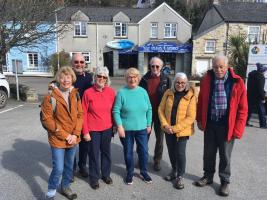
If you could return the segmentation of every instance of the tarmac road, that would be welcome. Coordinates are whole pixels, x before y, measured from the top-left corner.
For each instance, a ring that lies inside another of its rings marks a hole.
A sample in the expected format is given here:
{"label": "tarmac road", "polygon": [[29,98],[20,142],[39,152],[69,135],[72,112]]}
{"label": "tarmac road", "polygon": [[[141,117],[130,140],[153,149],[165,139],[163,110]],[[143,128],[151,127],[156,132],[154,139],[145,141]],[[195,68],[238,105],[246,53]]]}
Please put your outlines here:
{"label": "tarmac road", "polygon": [[[172,183],[164,181],[163,177],[171,170],[165,144],[162,165],[162,170],[159,172],[154,172],[152,168],[153,149],[155,142],[155,136],[150,137],[149,146],[149,171],[153,180],[153,184],[147,184],[135,175],[133,185],[129,186],[124,184],[123,179],[125,172],[125,168],[122,149],[120,142],[117,135],[112,141],[112,171],[113,185],[109,186],[100,181],[100,189],[95,191],[89,187],[88,180],[78,176],[72,186],[73,190],[78,193],[78,199],[89,200],[157,200],[208,200],[221,199],[246,200],[267,200],[267,131],[256,127],[250,127],[245,130],[244,137],[240,140],[236,141],[232,156],[232,177],[230,187],[230,197],[221,197],[216,194],[219,187],[219,181],[218,174],[216,173],[213,185],[202,188],[196,187],[191,183],[202,176],[203,140],[203,134],[196,128],[195,135],[189,139],[187,149],[187,163],[185,179],[185,187],[182,191],[174,188]],[[44,195],[47,190],[47,182],[49,174],[51,171],[51,155],[46,134],[39,121],[39,103],[32,103],[18,102],[11,98],[6,108],[0,110],[0,134],[1,138],[0,151],[0,200],[19,200],[44,199]],[[21,80],[36,87],[40,95],[46,94],[46,86],[50,79],[44,78],[21,78]],[[124,84],[122,78],[113,79],[114,88],[119,88]],[[58,193],[57,193],[56,200],[66,199]],[[258,126],[257,119],[253,119],[253,125]],[[134,172],[139,173],[137,167]]]}

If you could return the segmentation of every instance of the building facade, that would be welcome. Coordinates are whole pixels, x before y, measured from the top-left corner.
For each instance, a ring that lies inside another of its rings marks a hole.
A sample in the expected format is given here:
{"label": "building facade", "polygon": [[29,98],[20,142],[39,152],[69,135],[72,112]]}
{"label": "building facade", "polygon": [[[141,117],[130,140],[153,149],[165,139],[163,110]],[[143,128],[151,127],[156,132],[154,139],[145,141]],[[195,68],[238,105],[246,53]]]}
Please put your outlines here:
{"label": "building facade", "polygon": [[239,34],[243,35],[247,37],[248,42],[253,43],[267,43],[267,15],[264,13],[267,13],[267,4],[259,3],[230,2],[229,2],[228,3],[218,4],[214,5],[206,14],[201,24],[197,33],[193,38],[192,70],[192,74],[201,76],[204,73],[211,68],[211,61],[215,54],[222,53],[228,56],[229,52],[229,40],[230,36]]}
{"label": "building facade", "polygon": [[188,42],[191,37],[192,26],[181,16],[169,6],[165,2],[155,9],[147,8],[143,9],[133,8],[98,8],[70,7],[66,9],[65,13],[58,13],[59,20],[68,19],[69,29],[59,38],[58,47],[59,51],[65,51],[72,55],[77,52],[83,53],[85,55],[87,66],[91,70],[98,66],[107,66],[112,75],[123,75],[126,69],[130,67],[136,67],[144,74],[148,69],[149,63],[149,59],[154,56],[160,56],[164,61],[171,68],[173,72],[180,71],[190,72],[191,68],[191,53],[192,47]]}

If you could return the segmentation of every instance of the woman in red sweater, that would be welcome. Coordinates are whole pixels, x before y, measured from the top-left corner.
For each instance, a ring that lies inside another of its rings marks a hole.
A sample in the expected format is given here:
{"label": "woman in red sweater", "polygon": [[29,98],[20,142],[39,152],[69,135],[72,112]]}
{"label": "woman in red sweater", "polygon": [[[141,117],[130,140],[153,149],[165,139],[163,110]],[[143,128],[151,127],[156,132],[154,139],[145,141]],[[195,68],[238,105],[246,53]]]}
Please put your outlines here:
{"label": "woman in red sweater", "polygon": [[112,110],[115,98],[115,92],[110,86],[109,88],[110,83],[109,74],[107,67],[97,67],[94,77],[94,86],[86,90],[83,96],[82,104],[84,112],[84,121],[83,128],[84,140],[89,141],[89,147],[88,151],[89,157],[89,174],[90,186],[94,189],[99,189],[100,170],[99,155],[101,152],[101,177],[103,181],[107,184],[112,184],[113,182],[110,176],[111,166],[110,143],[111,143],[113,122],[112,117]]}

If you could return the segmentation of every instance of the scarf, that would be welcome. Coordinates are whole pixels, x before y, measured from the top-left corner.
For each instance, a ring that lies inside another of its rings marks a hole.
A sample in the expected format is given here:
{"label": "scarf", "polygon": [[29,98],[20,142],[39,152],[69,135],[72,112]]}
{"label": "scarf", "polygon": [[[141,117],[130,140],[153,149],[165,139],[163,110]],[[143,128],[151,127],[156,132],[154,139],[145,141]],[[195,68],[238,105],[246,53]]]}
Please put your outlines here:
{"label": "scarf", "polygon": [[215,78],[214,90],[213,91],[211,107],[211,119],[217,121],[223,117],[224,116],[225,116],[227,109],[227,97],[225,89],[224,84],[228,77],[228,71],[223,79],[217,79]]}

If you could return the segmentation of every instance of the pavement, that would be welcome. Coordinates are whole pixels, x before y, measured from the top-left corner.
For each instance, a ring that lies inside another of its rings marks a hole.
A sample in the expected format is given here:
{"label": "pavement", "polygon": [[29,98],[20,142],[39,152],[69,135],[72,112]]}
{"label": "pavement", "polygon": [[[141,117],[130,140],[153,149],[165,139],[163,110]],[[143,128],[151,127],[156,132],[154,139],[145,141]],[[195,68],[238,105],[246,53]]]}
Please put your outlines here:
{"label": "pavement", "polygon": [[[159,173],[152,170],[153,158],[153,151],[155,143],[155,138],[153,132],[149,142],[149,172],[153,180],[153,184],[147,184],[138,177],[139,169],[135,168],[136,175],[133,180],[133,185],[127,186],[123,181],[125,174],[125,166],[123,156],[123,150],[117,135],[112,139],[112,171],[111,176],[114,182],[111,186],[107,185],[102,181],[100,181],[100,188],[96,190],[91,189],[89,185],[88,180],[77,176],[75,181],[72,185],[72,189],[76,191],[80,200],[162,200],[173,200],[177,199],[182,200],[215,200],[220,199],[243,200],[267,200],[267,131],[263,129],[258,128],[258,120],[255,115],[252,120],[253,127],[246,128],[243,138],[240,140],[236,140],[232,155],[232,172],[229,197],[220,197],[217,193],[219,187],[219,183],[218,173],[215,174],[214,181],[212,185],[201,188],[196,187],[192,183],[200,178],[203,173],[203,133],[195,127],[195,134],[191,137],[187,144],[187,160],[186,173],[184,178],[185,188],[182,190],[176,190],[171,182],[166,182],[163,178],[171,169],[166,147],[165,144],[163,157],[161,165],[162,169]],[[51,155],[46,133],[39,122],[40,103],[28,103],[10,99],[5,109],[0,109],[0,134],[1,138],[0,151],[0,200],[25,200],[44,199],[44,195],[47,190],[47,182],[51,169]],[[50,80],[49,78],[29,78],[25,77],[21,78],[19,82],[34,86],[41,96],[47,93],[47,85]],[[124,82],[123,78],[114,78],[112,81],[112,86],[117,89],[123,86]],[[63,200],[66,198],[57,193],[55,200]],[[9,78],[9,82],[13,81]]]}

